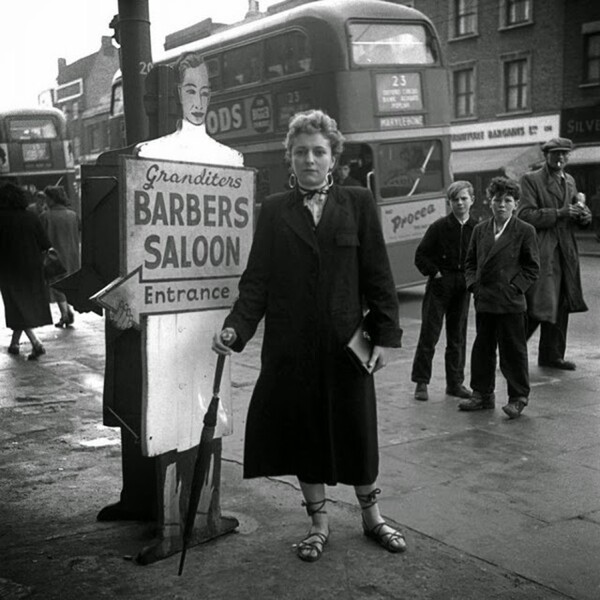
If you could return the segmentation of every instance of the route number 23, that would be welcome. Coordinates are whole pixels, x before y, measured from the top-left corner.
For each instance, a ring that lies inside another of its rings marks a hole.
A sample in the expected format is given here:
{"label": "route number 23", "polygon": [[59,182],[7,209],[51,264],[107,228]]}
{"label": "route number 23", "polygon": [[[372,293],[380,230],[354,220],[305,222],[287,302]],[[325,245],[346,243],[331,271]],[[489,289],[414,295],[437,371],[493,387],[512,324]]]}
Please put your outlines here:
{"label": "route number 23", "polygon": [[407,85],[406,75],[393,75],[392,78],[392,86],[395,87],[402,87]]}

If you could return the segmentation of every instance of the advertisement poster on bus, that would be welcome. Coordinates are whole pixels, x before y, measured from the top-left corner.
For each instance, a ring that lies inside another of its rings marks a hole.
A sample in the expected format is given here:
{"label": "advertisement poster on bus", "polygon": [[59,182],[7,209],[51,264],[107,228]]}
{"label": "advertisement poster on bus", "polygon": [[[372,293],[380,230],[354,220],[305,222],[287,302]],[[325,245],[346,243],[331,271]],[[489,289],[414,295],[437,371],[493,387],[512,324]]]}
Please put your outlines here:
{"label": "advertisement poster on bus", "polygon": [[433,222],[447,213],[445,198],[441,197],[426,200],[385,204],[381,206],[381,220],[384,237],[386,244],[408,241],[422,238],[426,230]]}

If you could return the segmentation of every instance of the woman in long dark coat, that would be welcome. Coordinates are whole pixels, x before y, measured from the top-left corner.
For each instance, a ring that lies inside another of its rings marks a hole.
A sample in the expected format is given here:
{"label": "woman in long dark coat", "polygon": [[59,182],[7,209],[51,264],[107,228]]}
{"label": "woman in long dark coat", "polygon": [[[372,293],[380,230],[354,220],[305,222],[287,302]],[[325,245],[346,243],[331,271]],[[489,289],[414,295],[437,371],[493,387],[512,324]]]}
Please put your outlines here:
{"label": "woman in long dark coat", "polygon": [[[78,270],[80,266],[80,222],[77,213],[67,206],[68,199],[63,188],[58,186],[47,186],[44,191],[47,197],[48,210],[41,215],[40,219],[51,243],[57,252],[67,272],[58,278],[63,277]],[[65,294],[50,287],[50,302],[57,302],[62,318],[54,325],[58,327],[70,327],[74,321],[74,313],[67,301]]]}
{"label": "woman in long dark coat", "polygon": [[6,324],[13,332],[12,338],[8,351],[12,354],[19,354],[19,343],[23,330],[32,344],[32,351],[28,358],[32,360],[45,353],[45,349],[33,330],[36,327],[52,323],[47,288],[43,274],[43,252],[50,248],[50,242],[44,231],[38,216],[27,210],[27,199],[23,190],[15,184],[7,183],[0,187],[0,290],[4,304]]}
{"label": "woman in long dark coat", "polygon": [[298,557],[313,562],[320,557],[329,534],[326,510],[325,485],[353,484],[362,509],[364,532],[391,552],[402,552],[406,547],[402,534],[385,523],[377,507],[378,448],[375,389],[372,375],[359,371],[347,356],[344,347],[361,321],[364,305],[369,311],[364,323],[374,345],[369,364],[372,369],[385,365],[385,347],[399,347],[401,338],[396,295],[374,199],[366,188],[333,186],[331,173],[344,145],[335,121],[320,111],[309,111],[292,117],[286,141],[286,155],[292,167],[291,191],[270,196],[262,205],[248,264],[240,282],[238,298],[219,335],[213,340],[213,349],[220,354],[243,350],[264,315],[265,327],[261,359],[261,370],[250,404],[246,428],[244,477],[297,475],[312,524],[309,534],[297,545]]}

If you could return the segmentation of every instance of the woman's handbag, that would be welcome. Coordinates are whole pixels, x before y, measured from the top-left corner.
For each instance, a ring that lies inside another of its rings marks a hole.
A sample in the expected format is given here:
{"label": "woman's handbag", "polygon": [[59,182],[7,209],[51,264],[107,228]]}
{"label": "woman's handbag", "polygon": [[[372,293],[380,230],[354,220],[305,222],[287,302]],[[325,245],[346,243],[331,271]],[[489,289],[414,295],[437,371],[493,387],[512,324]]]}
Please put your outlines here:
{"label": "woman's handbag", "polygon": [[67,271],[59,256],[57,251],[53,248],[51,248],[45,252],[43,259],[43,268],[44,276],[47,281],[50,281],[66,273]]}

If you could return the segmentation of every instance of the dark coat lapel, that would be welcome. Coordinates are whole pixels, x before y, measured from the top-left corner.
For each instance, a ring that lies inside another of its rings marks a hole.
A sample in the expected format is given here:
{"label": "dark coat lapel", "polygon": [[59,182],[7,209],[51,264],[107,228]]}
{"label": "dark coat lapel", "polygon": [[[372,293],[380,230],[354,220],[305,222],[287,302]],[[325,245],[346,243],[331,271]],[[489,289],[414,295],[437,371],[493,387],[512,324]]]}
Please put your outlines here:
{"label": "dark coat lapel", "polygon": [[290,192],[284,201],[284,206],[282,210],[282,217],[285,221],[295,233],[299,237],[310,246],[316,249],[317,245],[316,241],[316,237],[311,226],[310,219],[307,217],[306,210],[299,195],[295,190]]}
{"label": "dark coat lapel", "polygon": [[515,220],[514,214],[511,218],[504,231],[497,241],[495,240],[494,233],[494,221],[492,217],[489,222],[489,227],[485,235],[486,243],[490,244],[484,263],[486,263],[512,242],[514,232]]}

